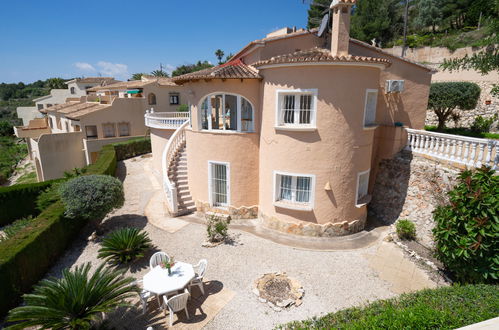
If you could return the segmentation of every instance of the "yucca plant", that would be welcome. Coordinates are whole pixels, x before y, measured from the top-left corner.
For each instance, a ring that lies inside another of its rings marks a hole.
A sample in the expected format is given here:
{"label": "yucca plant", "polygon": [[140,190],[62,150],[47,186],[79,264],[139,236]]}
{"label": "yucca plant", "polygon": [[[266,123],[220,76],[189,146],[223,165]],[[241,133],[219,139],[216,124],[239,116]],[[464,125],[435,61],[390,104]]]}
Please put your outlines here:
{"label": "yucca plant", "polygon": [[111,233],[103,239],[101,246],[98,252],[98,258],[102,258],[112,264],[125,264],[144,256],[144,253],[152,247],[151,241],[146,233],[136,228],[121,228]]}
{"label": "yucca plant", "polygon": [[89,275],[90,263],[77,267],[73,272],[68,269],[63,270],[61,279],[51,278],[43,280],[34,287],[33,293],[23,295],[25,305],[14,309],[9,312],[7,322],[20,322],[10,326],[6,329],[22,329],[33,326],[45,329],[88,329],[100,321],[102,313],[110,312],[121,306],[130,306],[124,301],[139,292],[138,287],[133,284],[134,278],[124,276],[124,271],[104,267],[105,264],[101,264],[92,275]]}

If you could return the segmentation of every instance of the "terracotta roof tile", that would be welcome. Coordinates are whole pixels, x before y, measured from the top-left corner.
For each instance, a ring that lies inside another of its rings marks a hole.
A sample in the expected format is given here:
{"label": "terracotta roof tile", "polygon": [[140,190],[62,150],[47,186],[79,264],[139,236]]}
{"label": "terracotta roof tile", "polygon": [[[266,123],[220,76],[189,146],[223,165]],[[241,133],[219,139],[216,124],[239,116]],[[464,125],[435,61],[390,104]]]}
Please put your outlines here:
{"label": "terracotta roof tile", "polygon": [[133,80],[131,81],[119,82],[107,85],[102,86],[98,86],[91,88],[87,89],[87,91],[91,91],[89,92],[102,90],[117,89],[141,88],[145,86],[152,83],[156,81],[154,80],[145,80],[147,81],[139,80]]}
{"label": "terracotta roof tile", "polygon": [[332,56],[330,50],[315,47],[311,49],[296,52],[289,54],[275,56],[269,59],[260,61],[255,63],[254,66],[258,68],[265,65],[274,64],[296,63],[305,62],[353,62],[374,63],[378,64],[389,65],[390,61],[383,58],[359,56],[347,55],[349,56]]}
{"label": "terracotta roof tile", "polygon": [[262,78],[254,67],[245,64],[240,60],[236,60],[214,67],[190,73],[179,76],[172,78],[173,82],[180,83],[192,80],[205,79],[260,79]]}

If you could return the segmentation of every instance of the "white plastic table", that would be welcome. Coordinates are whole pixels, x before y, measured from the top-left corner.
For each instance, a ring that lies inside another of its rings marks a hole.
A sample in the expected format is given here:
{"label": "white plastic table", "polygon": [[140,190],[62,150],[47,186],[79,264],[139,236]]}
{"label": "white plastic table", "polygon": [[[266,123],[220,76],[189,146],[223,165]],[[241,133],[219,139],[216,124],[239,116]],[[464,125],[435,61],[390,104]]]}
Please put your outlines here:
{"label": "white plastic table", "polygon": [[143,279],[143,288],[152,293],[157,295],[159,306],[162,306],[158,296],[177,291],[182,289],[196,276],[192,265],[184,262],[176,262],[174,266],[171,269],[171,275],[168,275],[168,270],[158,265],[148,272]]}

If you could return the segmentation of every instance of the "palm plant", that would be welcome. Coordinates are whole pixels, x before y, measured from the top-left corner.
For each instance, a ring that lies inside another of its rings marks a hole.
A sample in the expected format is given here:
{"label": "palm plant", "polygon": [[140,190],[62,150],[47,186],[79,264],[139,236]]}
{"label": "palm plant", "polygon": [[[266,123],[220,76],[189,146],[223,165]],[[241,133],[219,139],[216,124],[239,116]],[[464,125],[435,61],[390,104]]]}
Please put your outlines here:
{"label": "palm plant", "polygon": [[151,241],[146,232],[141,231],[137,228],[121,228],[111,233],[105,238],[103,239],[102,246],[98,252],[98,258],[102,258],[111,263],[112,264],[123,264],[128,263],[136,259],[144,256],[144,253],[152,247]]}
{"label": "palm plant", "polygon": [[77,267],[73,272],[65,268],[60,279],[54,278],[45,279],[35,286],[33,293],[24,295],[25,305],[14,309],[9,312],[7,322],[20,322],[10,326],[6,329],[22,329],[33,326],[38,326],[44,329],[88,329],[99,321],[103,313],[109,312],[121,306],[130,306],[124,300],[139,292],[139,288],[133,284],[134,279],[130,277],[124,277],[124,271],[107,268],[102,263],[90,277],[89,275],[90,263]]}

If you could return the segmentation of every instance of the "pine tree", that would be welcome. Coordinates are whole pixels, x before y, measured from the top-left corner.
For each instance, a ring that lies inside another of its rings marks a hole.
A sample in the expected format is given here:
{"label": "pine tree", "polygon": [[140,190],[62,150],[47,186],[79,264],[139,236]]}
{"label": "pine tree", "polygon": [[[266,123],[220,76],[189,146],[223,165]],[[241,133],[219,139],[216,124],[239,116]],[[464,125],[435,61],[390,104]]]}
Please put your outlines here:
{"label": "pine tree", "polygon": [[318,27],[321,23],[321,21],[324,15],[324,11],[328,9],[330,5],[331,1],[332,0],[316,0],[312,2],[308,11],[308,19],[307,28],[310,29]]}
{"label": "pine tree", "polygon": [[435,32],[436,26],[439,25],[442,19],[442,12],[439,6],[438,0],[420,0],[417,5],[418,7],[418,15],[415,20],[417,26],[421,28],[432,27],[432,31]]}

